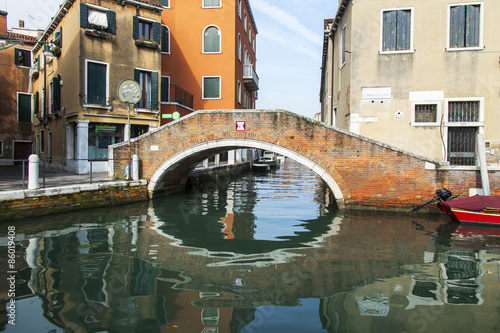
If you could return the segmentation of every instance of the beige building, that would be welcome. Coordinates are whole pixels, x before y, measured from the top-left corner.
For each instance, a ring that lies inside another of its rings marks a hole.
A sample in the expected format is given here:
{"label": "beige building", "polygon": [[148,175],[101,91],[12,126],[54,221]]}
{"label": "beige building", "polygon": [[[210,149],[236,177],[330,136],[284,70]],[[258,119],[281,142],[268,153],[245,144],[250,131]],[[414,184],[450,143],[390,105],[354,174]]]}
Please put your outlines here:
{"label": "beige building", "polygon": [[325,20],[323,57],[320,98],[322,107],[321,122],[390,144],[417,154],[444,161],[449,161],[451,166],[478,166],[478,153],[477,142],[483,137],[487,163],[496,166],[500,158],[500,123],[497,119],[500,112],[500,75],[499,70],[500,44],[499,25],[497,15],[500,10],[500,2],[493,0],[474,1],[466,0],[422,0],[416,1],[386,0],[339,0],[339,8],[334,19]]}
{"label": "beige building", "polygon": [[[89,170],[88,159],[104,160],[92,164],[94,170],[107,170],[108,146],[142,134],[159,126],[160,119],[159,114],[161,63],[161,13],[163,8],[159,0],[65,0],[33,50],[33,101],[35,140],[35,153],[54,164],[63,164],[68,171],[86,174]],[[117,87],[124,79],[133,79],[139,82],[143,98],[136,104],[127,105],[119,99]],[[50,48],[50,54],[45,50],[45,46]]]}

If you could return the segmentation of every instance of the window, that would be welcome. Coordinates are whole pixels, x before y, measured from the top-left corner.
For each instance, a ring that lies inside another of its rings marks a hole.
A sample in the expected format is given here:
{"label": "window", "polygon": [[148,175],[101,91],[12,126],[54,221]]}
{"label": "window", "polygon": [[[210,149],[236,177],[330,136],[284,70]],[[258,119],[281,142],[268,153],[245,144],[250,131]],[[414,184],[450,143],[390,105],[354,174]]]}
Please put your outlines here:
{"label": "window", "polygon": [[240,105],[242,101],[241,100],[241,88],[242,86],[240,81],[238,79],[237,84],[237,101]]}
{"label": "window", "polygon": [[161,52],[164,53],[170,53],[170,34],[169,30],[167,26],[162,25],[161,28]]}
{"label": "window", "polygon": [[40,110],[39,97],[39,93],[37,90],[33,95],[33,109],[34,115],[38,117]]}
{"label": "window", "polygon": [[217,7],[221,7],[221,0],[203,0],[203,6],[204,8]]}
{"label": "window", "polygon": [[160,4],[164,7],[170,7],[170,0],[159,0]]}
{"label": "window", "polygon": [[343,66],[345,64],[346,60],[346,26],[344,26],[341,33],[342,44],[341,45],[341,66]]}
{"label": "window", "polygon": [[44,137],[45,130],[40,130],[40,153],[44,153],[45,145],[45,135]]}
{"label": "window", "polygon": [[413,47],[412,42],[412,13],[413,9],[398,9],[396,10],[388,10],[382,11],[382,30],[381,53],[388,52],[412,51]]}
{"label": "window", "polygon": [[151,20],[140,18],[134,15],[133,20],[133,38],[136,40],[148,41],[153,42],[160,43],[161,39],[161,24],[157,22]]}
{"label": "window", "polygon": [[203,77],[203,99],[220,99],[221,97],[220,90],[221,92],[221,78],[219,77]]}
{"label": "window", "polygon": [[213,26],[209,26],[204,30],[203,39],[203,52],[206,53],[220,53],[221,51],[221,36],[220,31],[217,27]]}
{"label": "window", "polygon": [[60,111],[61,107],[61,103],[60,102],[61,98],[60,89],[60,77],[59,75],[54,77],[50,83],[49,88],[52,91],[49,91],[49,101],[50,99],[49,106],[50,110],[49,113],[57,113]]}
{"label": "window", "polygon": [[440,113],[439,110],[439,104],[432,102],[420,102],[418,103],[413,103],[412,108],[413,106],[413,117],[411,125],[414,126],[435,126],[439,125],[440,121],[438,117]]}
{"label": "window", "polygon": [[109,105],[108,99],[110,98],[108,93],[109,89],[108,76],[109,76],[108,69],[108,64],[99,62],[93,62],[86,60],[86,84],[85,103],[89,104],[100,105]]}
{"label": "window", "polygon": [[160,101],[163,103],[169,102],[169,94],[170,82],[170,78],[167,76],[162,76],[161,79],[161,92]]}
{"label": "window", "polygon": [[476,165],[476,153],[477,135],[482,129],[484,125],[483,121],[484,115],[483,105],[484,100],[482,98],[474,100],[459,99],[447,101],[447,113],[446,117],[447,121],[447,159],[451,165],[473,166]]}
{"label": "window", "polygon": [[481,29],[482,25],[482,3],[476,3],[478,4],[455,5],[449,5],[449,42],[448,44],[450,49],[461,48],[480,48],[482,45],[482,33]]}
{"label": "window", "polygon": [[247,109],[252,109],[252,97],[250,93],[246,90],[244,90],[244,108]]}
{"label": "window", "polygon": [[0,156],[3,156],[3,141],[0,141]]}
{"label": "window", "polygon": [[247,14],[245,10],[244,12],[244,29],[246,33],[247,31]]}
{"label": "window", "polygon": [[157,72],[138,69],[134,69],[134,78],[139,84],[141,88],[142,92],[142,97],[140,101],[135,105],[135,108],[142,109],[154,110],[158,110],[158,74]]}
{"label": "window", "polygon": [[15,48],[15,65],[18,66],[27,67],[31,67],[31,51],[17,48]]}
{"label": "window", "polygon": [[241,36],[241,34],[238,34],[238,58],[241,62],[242,49]]}
{"label": "window", "polygon": [[238,15],[241,21],[242,15],[241,17],[242,7],[242,0],[238,0]]}
{"label": "window", "polygon": [[80,4],[80,28],[90,29],[116,34],[116,13],[107,9],[107,8],[91,5],[84,4]]}
{"label": "window", "polygon": [[252,41],[252,31],[251,26],[249,26],[248,31],[248,35],[249,43],[253,42]]}
{"label": "window", "polygon": [[253,40],[252,47],[253,49],[254,54],[256,51],[256,39],[254,35]]}
{"label": "window", "polygon": [[25,122],[31,123],[31,101],[32,97],[31,94],[19,93],[17,94],[18,102],[17,106],[18,110],[18,122],[22,123]]}

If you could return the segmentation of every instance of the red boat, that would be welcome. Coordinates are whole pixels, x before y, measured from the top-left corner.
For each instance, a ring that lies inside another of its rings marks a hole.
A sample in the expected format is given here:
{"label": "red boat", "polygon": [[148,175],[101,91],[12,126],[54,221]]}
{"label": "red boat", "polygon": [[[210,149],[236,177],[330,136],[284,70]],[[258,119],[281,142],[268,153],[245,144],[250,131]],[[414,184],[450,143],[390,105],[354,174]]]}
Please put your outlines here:
{"label": "red boat", "polygon": [[438,205],[442,211],[447,213],[452,219],[461,222],[482,223],[500,225],[500,196],[485,196],[477,195],[471,197],[438,202]]}

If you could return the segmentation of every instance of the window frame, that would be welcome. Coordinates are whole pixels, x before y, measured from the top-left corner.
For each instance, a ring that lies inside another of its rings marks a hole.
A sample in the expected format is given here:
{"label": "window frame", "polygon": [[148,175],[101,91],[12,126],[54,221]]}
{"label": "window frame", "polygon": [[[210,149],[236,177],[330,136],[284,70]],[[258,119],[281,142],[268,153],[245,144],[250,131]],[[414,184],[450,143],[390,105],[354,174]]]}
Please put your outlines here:
{"label": "window frame", "polygon": [[[432,100],[421,100],[417,101],[413,101],[411,104],[411,126],[416,127],[435,127],[440,126],[441,120],[442,108],[442,104],[440,101]],[[416,121],[415,110],[417,105],[435,105],[436,107],[436,121],[432,122],[418,122]]]}
{"label": "window frame", "polygon": [[237,103],[241,105],[242,103],[242,92],[241,94],[242,89],[242,85],[240,81],[241,80],[237,80]]}
{"label": "window frame", "polygon": [[242,19],[242,0],[238,0],[238,15],[241,22]]}
{"label": "window frame", "polygon": [[[466,3],[455,3],[447,5],[447,36],[446,51],[468,51],[483,50],[484,48],[484,2],[468,2]],[[450,47],[451,21],[451,8],[461,6],[468,6],[471,5],[480,5],[479,34],[479,46],[475,47]]]}
{"label": "window frame", "polygon": [[[221,90],[222,82],[221,76],[203,76],[202,79],[202,99],[205,100],[218,100],[222,99],[222,95]],[[218,84],[219,82],[218,89],[218,97],[205,97],[205,79],[209,79],[207,78],[218,78]]]}
{"label": "window frame", "polygon": [[[116,35],[116,13],[109,8],[99,6],[97,5],[80,3],[80,27],[86,29],[95,29],[106,32],[111,34]],[[90,9],[104,13],[106,16],[107,24],[108,26],[106,28],[102,27],[91,27],[88,18],[88,13]]]}
{"label": "window frame", "polygon": [[[163,75],[161,76],[160,77],[160,86],[161,90],[160,95],[160,104],[166,104],[170,103],[170,88],[169,90],[171,83],[170,83],[171,81],[170,76],[167,76]],[[167,89],[168,99],[169,100],[165,101],[162,99],[164,91],[164,88],[163,79],[167,79],[168,80]]]}
{"label": "window frame", "polygon": [[342,29],[341,32],[341,41],[340,46],[341,50],[340,63],[340,68],[342,68],[346,63],[346,44],[347,30],[346,28],[347,24],[345,24]]}
{"label": "window frame", "polygon": [[247,32],[247,26],[248,20],[246,10],[243,11],[244,15],[244,30],[246,34]]}
{"label": "window frame", "polygon": [[[210,24],[203,29],[202,36],[202,53],[205,54],[218,54],[222,53],[222,34],[221,30],[217,25],[211,24]],[[217,51],[205,51],[205,32],[210,28],[216,28],[218,32],[219,46],[219,50]]]}
{"label": "window frame", "polygon": [[[14,50],[15,54],[14,55],[15,66],[19,67],[31,68],[33,62],[32,57],[32,51],[29,49],[19,48],[18,47],[14,48]],[[22,64],[18,63],[20,58],[18,54],[18,53],[20,50],[23,54],[23,59],[26,59],[26,54],[29,53],[29,65],[25,65],[26,61],[24,60]]]}
{"label": "window frame", "polygon": [[[414,46],[414,7],[402,7],[398,8],[389,8],[381,9],[380,18],[380,39],[379,54],[394,54],[411,53],[415,53]],[[389,50],[385,51],[383,50],[384,34],[384,13],[392,11],[408,11],[409,10],[411,15],[410,24],[411,24],[410,31],[410,44],[408,50]]]}
{"label": "window frame", "polygon": [[[160,108],[159,104],[159,98],[161,98],[160,94],[161,76],[157,71],[149,69],[135,67],[134,70],[134,77],[141,87],[142,92],[142,96],[140,101],[134,105],[134,110],[144,112],[155,112],[153,113],[159,112]],[[140,78],[141,72],[149,73],[150,78],[149,85],[150,83],[149,90],[149,109],[147,102],[148,101],[144,102],[144,97],[145,95],[144,90],[141,84]],[[156,73],[157,87],[156,88],[157,92],[155,97],[152,90],[154,89],[153,83],[153,73]],[[139,80],[136,79],[136,70],[139,76]],[[140,103],[141,105],[146,107],[139,107]],[[155,98],[154,103],[153,98]]]}
{"label": "window frame", "polygon": [[[171,54],[170,43],[171,39],[169,26],[162,24],[161,27],[161,37],[160,35],[161,41],[160,50],[162,54]],[[166,48],[167,46],[167,51],[164,51],[164,47],[163,38],[164,28],[165,28],[168,34],[168,42]]]}
{"label": "window frame", "polygon": [[206,0],[202,0],[202,8],[221,8],[222,6],[222,0],[217,0],[219,1],[219,5],[214,5],[216,6],[212,5],[206,6],[205,3]]}
{"label": "window frame", "polygon": [[[84,107],[103,108],[110,110],[111,110],[111,108],[109,98],[110,97],[109,92],[110,85],[109,81],[110,79],[110,64],[105,62],[87,59],[85,59],[85,88]],[[106,105],[88,103],[88,84],[89,86],[88,77],[88,64],[91,63],[99,64],[107,66],[106,67]]]}
{"label": "window frame", "polygon": [[241,63],[242,61],[242,42],[241,35],[242,34],[238,33],[238,45],[237,43],[238,51],[238,59]]}
{"label": "window frame", "polygon": [[[32,94],[30,93],[21,92],[17,92],[16,96],[17,98],[17,123],[24,123],[24,124],[33,122],[32,111],[33,107]],[[27,96],[28,99],[29,97],[29,110],[27,111],[27,115],[29,115],[30,120],[28,121],[20,121],[20,95]]]}

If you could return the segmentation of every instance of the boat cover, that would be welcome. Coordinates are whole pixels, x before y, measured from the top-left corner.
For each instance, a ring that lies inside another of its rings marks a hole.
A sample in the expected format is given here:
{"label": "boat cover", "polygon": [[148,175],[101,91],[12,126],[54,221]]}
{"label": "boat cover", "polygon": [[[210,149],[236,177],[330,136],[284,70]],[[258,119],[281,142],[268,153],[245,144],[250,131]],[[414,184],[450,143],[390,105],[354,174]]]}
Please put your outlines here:
{"label": "boat cover", "polygon": [[500,196],[485,196],[478,195],[474,196],[465,198],[446,201],[441,202],[441,205],[450,207],[454,207],[469,210],[477,211],[488,208],[493,209],[500,209]]}

